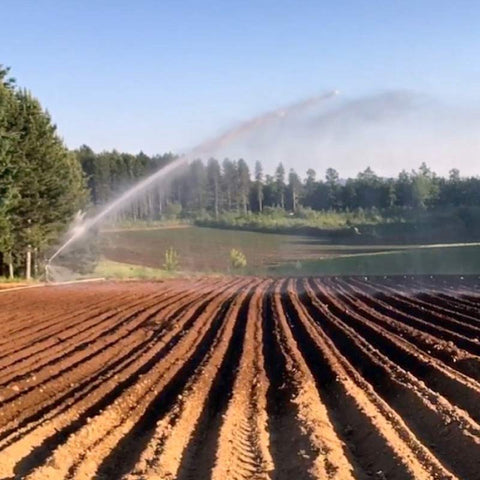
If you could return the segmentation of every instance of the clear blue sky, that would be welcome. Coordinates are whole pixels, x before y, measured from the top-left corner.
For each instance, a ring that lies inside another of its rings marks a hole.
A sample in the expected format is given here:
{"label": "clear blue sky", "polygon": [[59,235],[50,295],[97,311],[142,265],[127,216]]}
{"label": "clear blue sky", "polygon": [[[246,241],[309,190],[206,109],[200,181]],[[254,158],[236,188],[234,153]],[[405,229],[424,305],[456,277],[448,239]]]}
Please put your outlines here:
{"label": "clear blue sky", "polygon": [[97,150],[114,148],[134,152],[142,149],[148,153],[178,150],[192,145],[249,116],[334,88],[349,96],[357,96],[387,89],[405,88],[451,99],[477,101],[480,95],[480,2],[443,0],[277,1],[170,1],[2,0],[1,5],[0,62],[10,66],[19,84],[28,87],[51,113],[68,146],[73,148],[85,143]]}

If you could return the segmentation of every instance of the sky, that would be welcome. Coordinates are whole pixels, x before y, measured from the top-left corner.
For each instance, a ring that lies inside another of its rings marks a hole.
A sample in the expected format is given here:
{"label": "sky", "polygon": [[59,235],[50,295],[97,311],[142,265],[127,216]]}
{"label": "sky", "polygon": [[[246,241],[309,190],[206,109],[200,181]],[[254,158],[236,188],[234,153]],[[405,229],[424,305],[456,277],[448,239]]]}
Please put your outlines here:
{"label": "sky", "polygon": [[[428,96],[458,109],[472,109],[465,118],[480,118],[480,64],[478,57],[480,34],[480,1],[415,0],[301,1],[224,1],[77,0],[1,0],[0,63],[11,67],[18,84],[30,89],[52,116],[67,146],[73,149],[85,143],[95,150],[114,149],[135,153],[141,150],[147,153],[183,152],[249,118],[333,89],[338,89],[344,104],[393,92],[406,91]],[[363,149],[366,141],[360,127],[358,135],[349,136],[351,144],[340,159],[334,148],[330,162],[339,162],[340,172],[346,175],[365,168],[369,153],[353,158],[357,136]],[[450,162],[470,173],[478,173],[474,159],[478,148],[473,136],[462,139],[462,148],[471,154],[464,160],[456,158]],[[258,152],[247,150],[250,163],[260,158],[270,170],[278,159],[279,142],[270,156],[268,148]],[[282,160],[305,170],[314,162],[321,171],[325,157],[321,152],[306,159]],[[388,156],[377,152],[373,167],[390,174]],[[385,146],[387,150],[404,148],[408,139]],[[458,125],[456,109],[449,125]],[[428,141],[438,129],[434,125]],[[275,143],[275,136],[270,132],[268,138]],[[405,162],[417,162],[417,155]],[[446,171],[450,159],[444,157]],[[317,153],[322,145],[312,148]]]}

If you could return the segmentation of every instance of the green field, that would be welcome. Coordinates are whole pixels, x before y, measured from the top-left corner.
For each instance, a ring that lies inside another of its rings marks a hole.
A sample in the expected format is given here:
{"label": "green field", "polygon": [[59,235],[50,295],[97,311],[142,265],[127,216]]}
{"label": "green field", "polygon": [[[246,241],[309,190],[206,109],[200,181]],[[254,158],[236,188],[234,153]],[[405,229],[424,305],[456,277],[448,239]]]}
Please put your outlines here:
{"label": "green field", "polygon": [[386,275],[417,274],[480,274],[480,247],[477,243],[472,245],[432,247],[410,248],[400,251],[388,251],[384,252],[341,256],[325,259],[301,261],[291,263],[287,263],[271,268],[272,273],[280,275],[298,274],[313,275]]}
{"label": "green field", "polygon": [[179,253],[179,272],[232,273],[229,262],[229,255],[232,248],[240,249],[247,257],[247,267],[234,273],[266,275],[304,275],[322,274],[329,275],[368,274],[480,274],[480,244],[425,245],[419,246],[393,245],[335,245],[317,237],[275,234],[196,227],[135,230],[129,229],[103,232],[101,252],[104,259],[96,272],[118,277],[124,276],[155,277],[163,275],[164,253],[167,248],[172,247]]}

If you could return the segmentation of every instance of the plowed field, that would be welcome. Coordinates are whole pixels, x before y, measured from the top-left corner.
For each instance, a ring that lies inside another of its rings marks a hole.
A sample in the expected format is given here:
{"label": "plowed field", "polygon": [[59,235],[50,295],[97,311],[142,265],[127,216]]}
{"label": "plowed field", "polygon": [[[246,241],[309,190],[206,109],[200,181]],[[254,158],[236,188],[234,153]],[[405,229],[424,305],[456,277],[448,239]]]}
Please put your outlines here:
{"label": "plowed field", "polygon": [[88,284],[5,292],[0,297],[0,478],[5,479],[319,479],[480,479],[480,283],[477,279],[429,278],[328,278],[262,279],[244,278]]}

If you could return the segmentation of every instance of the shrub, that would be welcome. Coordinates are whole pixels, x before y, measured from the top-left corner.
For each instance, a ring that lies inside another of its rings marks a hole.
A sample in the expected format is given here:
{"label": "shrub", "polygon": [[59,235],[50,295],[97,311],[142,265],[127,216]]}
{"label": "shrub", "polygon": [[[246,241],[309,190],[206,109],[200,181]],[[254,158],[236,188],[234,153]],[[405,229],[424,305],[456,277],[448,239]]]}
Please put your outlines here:
{"label": "shrub", "polygon": [[164,208],[164,213],[168,219],[175,219],[179,217],[182,212],[182,205],[179,203],[174,202],[172,203],[168,203]]}
{"label": "shrub", "polygon": [[279,207],[275,207],[267,206],[263,209],[262,215],[265,215],[278,218],[283,218],[287,216],[287,212],[283,209]]}
{"label": "shrub", "polygon": [[245,254],[241,251],[237,249],[232,249],[230,252],[230,264],[232,268],[232,269],[236,270],[244,268],[247,266],[247,260]]}
{"label": "shrub", "polygon": [[178,267],[179,263],[179,256],[177,252],[172,248],[174,247],[171,247],[166,250],[165,255],[165,262],[163,266],[164,269],[171,272],[176,271]]}
{"label": "shrub", "polygon": [[300,205],[297,210],[296,215],[298,218],[303,219],[310,219],[315,220],[317,217],[317,213],[309,207],[304,207]]}

